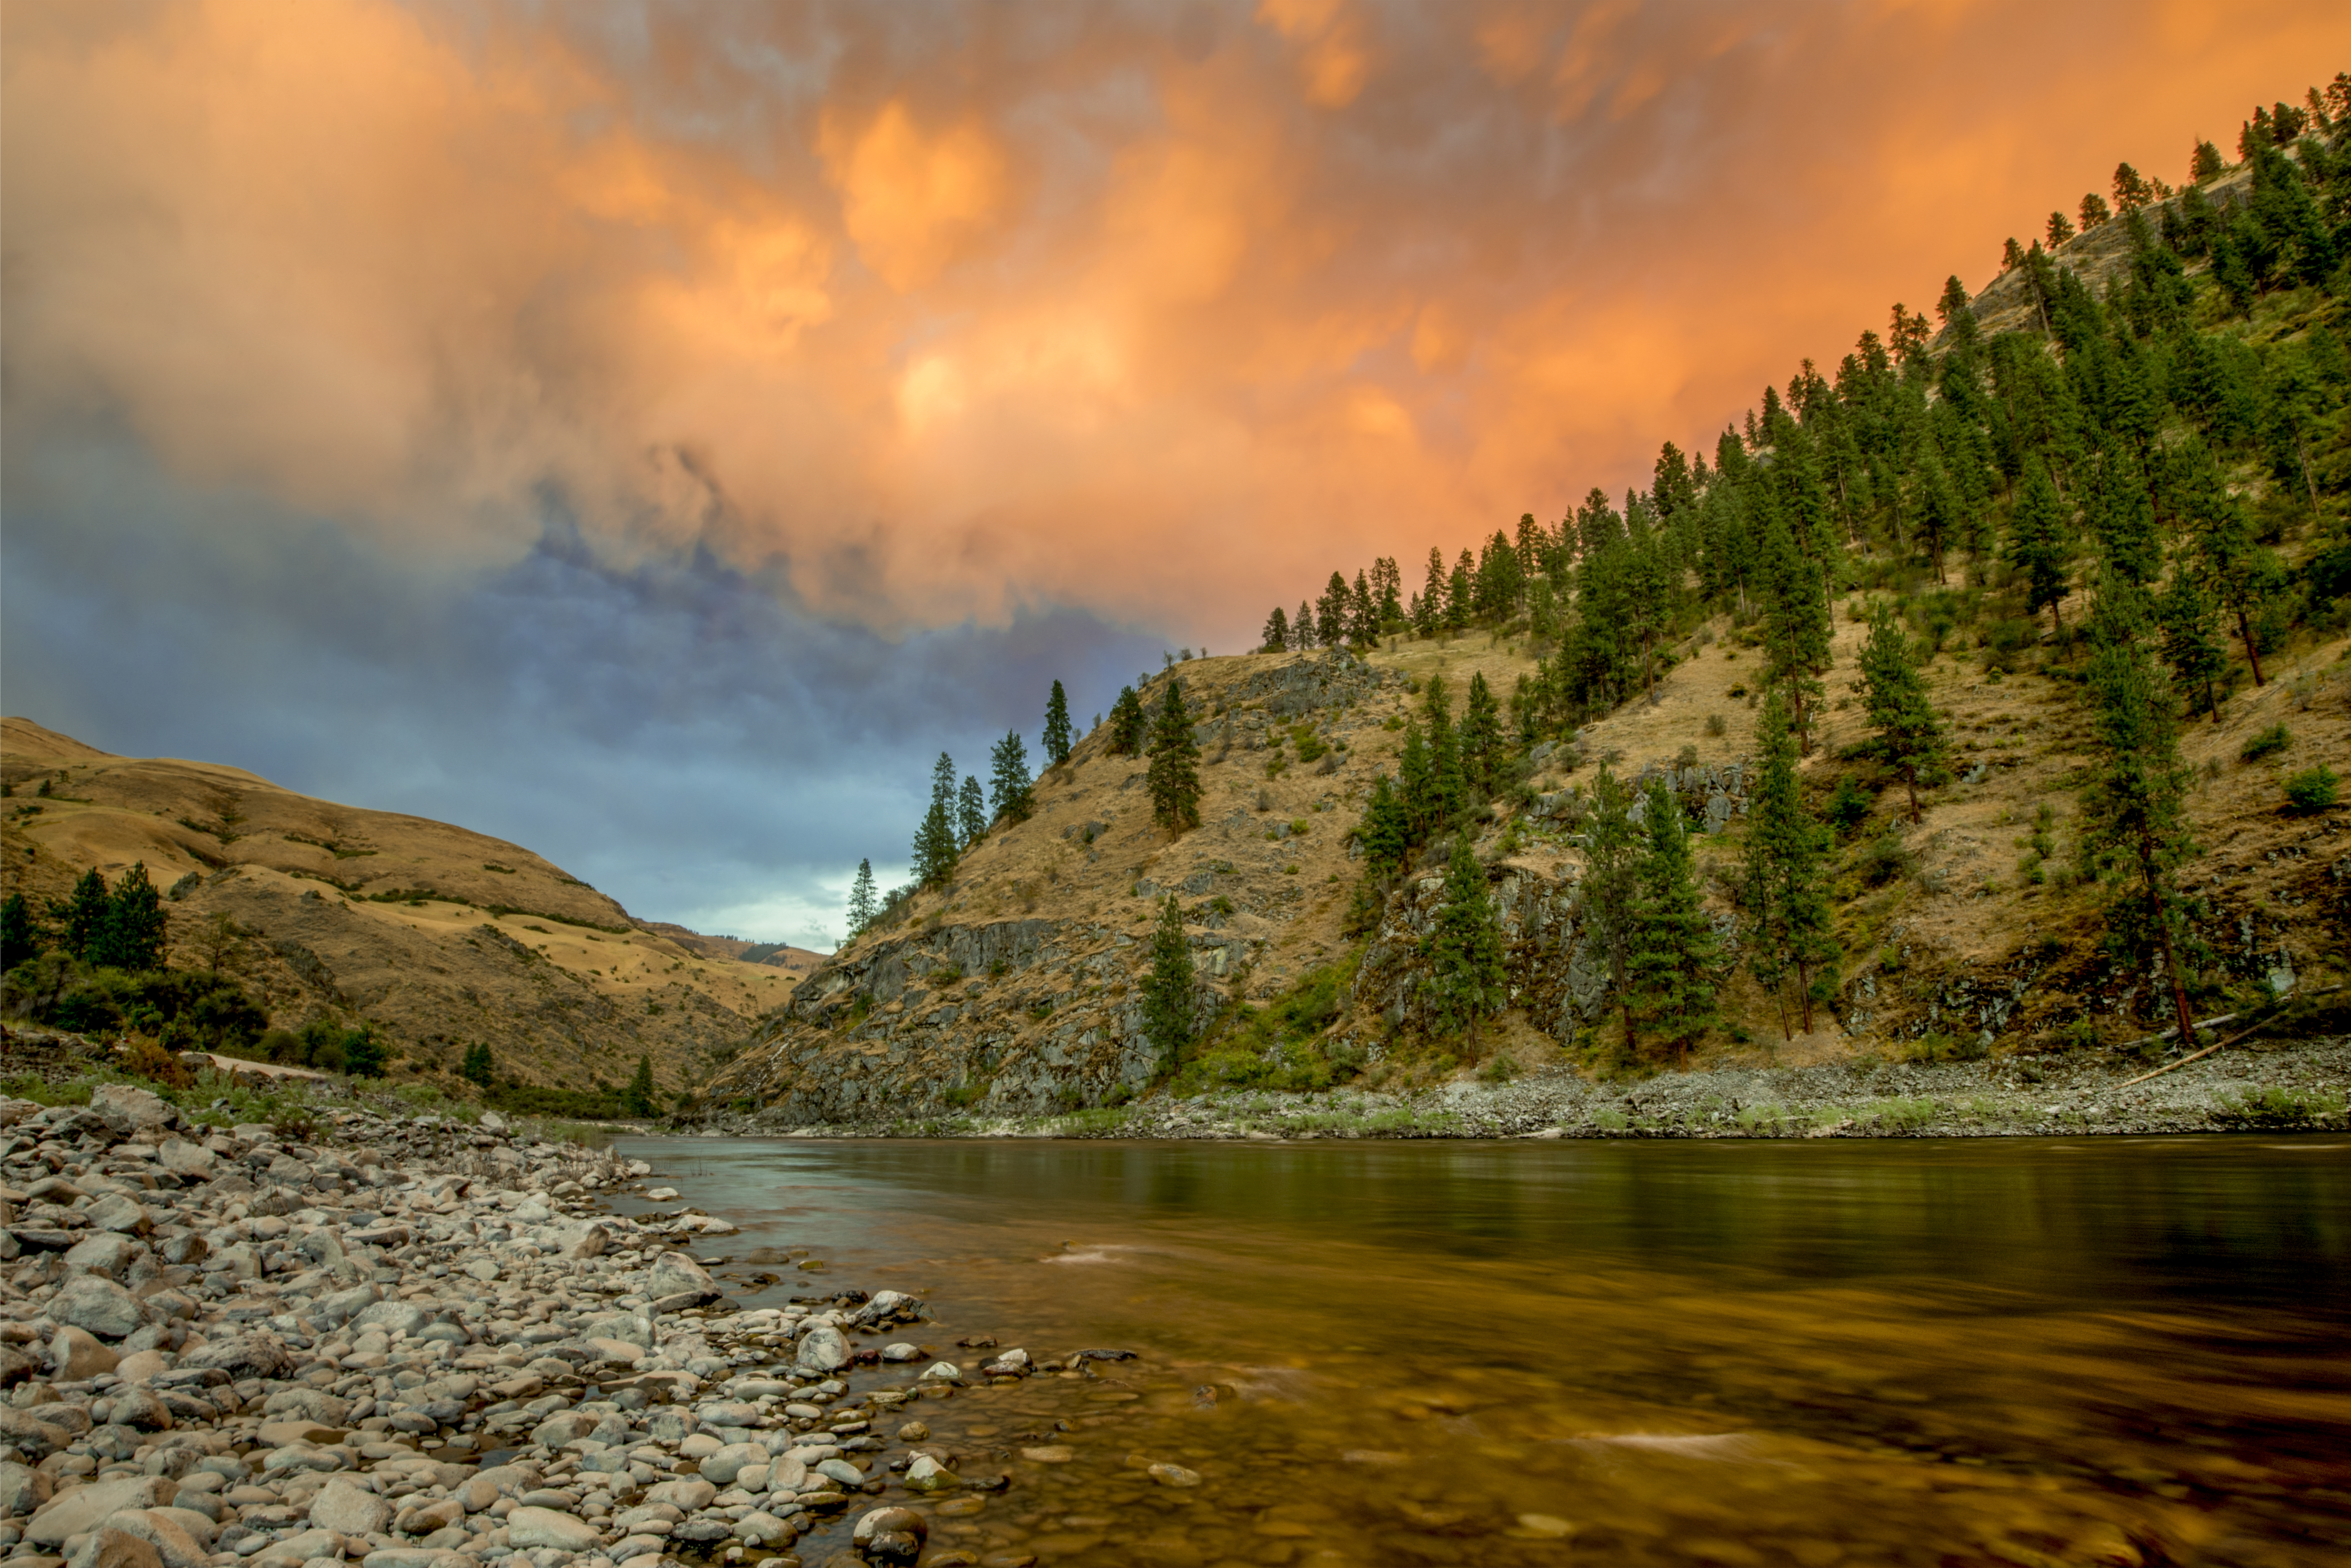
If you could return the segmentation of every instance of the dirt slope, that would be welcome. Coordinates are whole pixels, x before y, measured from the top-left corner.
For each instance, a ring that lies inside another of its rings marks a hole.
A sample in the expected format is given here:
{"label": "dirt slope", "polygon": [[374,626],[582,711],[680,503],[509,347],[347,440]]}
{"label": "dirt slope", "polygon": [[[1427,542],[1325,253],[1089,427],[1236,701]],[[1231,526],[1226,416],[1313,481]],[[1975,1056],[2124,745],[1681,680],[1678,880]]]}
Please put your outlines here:
{"label": "dirt slope", "polygon": [[297,1025],[322,1013],[376,1022],[405,1056],[406,1072],[453,1070],[470,1044],[489,1044],[498,1070],[532,1082],[577,1087],[625,1079],[643,1052],[666,1087],[694,1085],[792,984],[790,973],[705,950],[696,933],[664,934],[638,925],[618,903],[522,846],[436,821],[313,800],[234,767],[207,763],[112,756],[20,718],[0,720],[0,838],[5,838],[5,888],[40,902],[60,897],[93,865],[113,881],[137,861],[167,894],[173,963],[202,964],[198,937],[223,912],[250,934],[234,961],[281,1024]]}
{"label": "dirt slope", "polygon": [[[1177,892],[1200,974],[1202,1016],[1230,1000],[1268,1001],[1356,949],[1342,929],[1356,867],[1347,840],[1373,777],[1393,770],[1410,683],[1441,672],[1458,699],[1477,670],[1503,694],[1533,665],[1526,651],[1477,634],[1449,643],[1402,641],[1370,655],[1251,655],[1178,666],[1202,722],[1203,826],[1172,842],[1151,825],[1142,758],[1109,756],[1099,732],[1040,783],[1037,817],[997,831],[967,857],[952,889],[918,899],[907,922],[859,939],[817,971],[712,1089],[711,1105],[778,1124],[883,1120],[961,1110],[1023,1115],[1114,1097],[1149,1083],[1158,1067],[1142,1034],[1139,990],[1157,898]],[[1970,651],[1935,661],[1935,699],[1951,721],[1962,779],[1930,794],[1923,824],[1901,824],[1898,789],[1845,846],[1839,934],[1846,954],[1839,1002],[1788,1040],[1774,1001],[1736,978],[1725,1001],[1734,1023],[1704,1054],[1725,1063],[1830,1061],[2043,1043],[2067,1028],[2126,1036],[2144,983],[2106,959],[2094,892],[2056,873],[2072,861],[2073,793],[2087,732],[2069,682],[2030,674],[1987,678]],[[1652,702],[1635,701],[1542,756],[1523,808],[1499,807],[1479,840],[1504,925],[1514,1002],[1488,1044],[1531,1065],[1590,1044],[1606,995],[1581,950],[1573,800],[1604,760],[1626,775],[1666,770],[1695,812],[1709,810],[1720,831],[1699,841],[1699,867],[1728,929],[1761,650],[1736,646],[1719,619],[1680,644]],[[2307,988],[2350,968],[2351,869],[2341,812],[2302,817],[2284,811],[2279,780],[2321,758],[2351,757],[2351,669],[2339,640],[2287,653],[2264,689],[2243,691],[2189,734],[2210,987],[2220,991],[2292,973]],[[1395,897],[1366,940],[1322,1049],[1362,1062],[1373,1082],[1451,1068],[1416,1044],[1415,975],[1436,884],[1434,867]],[[1865,730],[1852,689],[1863,628],[1841,603],[1828,707],[1807,772],[1819,782]],[[2236,759],[2248,735],[2283,721],[2295,736],[2287,752],[2249,764]],[[2030,880],[2025,844],[2043,802],[2056,817],[2043,881]],[[1301,722],[1332,752],[1310,765],[1283,732]],[[1904,858],[1881,883],[1869,867],[1888,825]]]}

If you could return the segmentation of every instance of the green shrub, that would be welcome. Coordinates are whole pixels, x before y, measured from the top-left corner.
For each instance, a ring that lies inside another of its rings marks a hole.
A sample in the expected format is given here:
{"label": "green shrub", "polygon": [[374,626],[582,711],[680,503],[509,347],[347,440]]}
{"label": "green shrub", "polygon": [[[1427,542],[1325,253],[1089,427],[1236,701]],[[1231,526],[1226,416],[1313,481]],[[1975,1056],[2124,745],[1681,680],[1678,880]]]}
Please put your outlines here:
{"label": "green shrub", "polygon": [[2287,726],[2278,722],[2245,740],[2240,751],[2240,761],[2250,763],[2283,752],[2290,745],[2292,737]]}
{"label": "green shrub", "polygon": [[2290,775],[2284,782],[2284,792],[2288,801],[2298,811],[2314,812],[2331,808],[2337,801],[2339,776],[2323,763]]}
{"label": "green shrub", "polygon": [[1873,796],[1862,788],[1851,774],[1841,774],[1824,814],[1841,836],[1850,836],[1867,818],[1874,805]]}

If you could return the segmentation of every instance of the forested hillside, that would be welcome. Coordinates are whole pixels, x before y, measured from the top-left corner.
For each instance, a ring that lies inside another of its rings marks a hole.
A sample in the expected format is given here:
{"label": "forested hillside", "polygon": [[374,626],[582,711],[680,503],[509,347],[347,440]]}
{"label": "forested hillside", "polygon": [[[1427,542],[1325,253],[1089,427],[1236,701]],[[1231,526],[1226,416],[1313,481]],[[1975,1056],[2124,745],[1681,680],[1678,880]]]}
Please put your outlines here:
{"label": "forested hillside", "polygon": [[992,792],[942,763],[915,848],[918,883],[852,909],[862,935],[804,984],[714,1091],[715,1102],[789,1121],[1029,1111],[1118,1101],[1156,1085],[1310,1087],[1567,1062],[1614,1073],[1706,1060],[1963,1055],[2115,1043],[2340,977],[2347,896],[2335,800],[2351,739],[2344,653],[2351,607],[2351,77],[2250,117],[2232,161],[2199,141],[2178,191],[2130,166],[2001,254],[2000,274],[1974,295],[1954,275],[1925,313],[1898,304],[1827,371],[1812,358],[1711,441],[1664,442],[1645,486],[1589,493],[1555,522],[1527,514],[1473,552],[1374,561],[1270,614],[1258,654],[1169,663],[1073,745],[1057,686],[1039,780],[1017,734],[998,745]]}

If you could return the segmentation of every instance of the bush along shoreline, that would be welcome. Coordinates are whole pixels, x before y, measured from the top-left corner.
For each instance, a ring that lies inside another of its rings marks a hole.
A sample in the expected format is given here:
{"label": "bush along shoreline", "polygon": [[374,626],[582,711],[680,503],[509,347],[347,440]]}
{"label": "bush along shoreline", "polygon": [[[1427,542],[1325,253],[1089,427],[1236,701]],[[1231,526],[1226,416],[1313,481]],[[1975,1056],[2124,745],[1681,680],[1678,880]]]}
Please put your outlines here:
{"label": "bush along shoreline", "polygon": [[1941,1063],[1846,1061],[1816,1065],[1671,1071],[1632,1081],[1589,1080],[1566,1068],[1543,1068],[1505,1081],[1461,1080],[1420,1094],[1233,1092],[1152,1099],[1024,1119],[933,1114],[878,1117],[869,1122],[787,1126],[770,1115],[710,1112],[700,1125],[709,1134],[944,1137],[1029,1137],[1233,1139],[1429,1137],[1493,1138],[2016,1137],[2346,1130],[2351,1039],[2333,1035],[2310,1041],[2245,1041],[2161,1071],[2136,1054],[2074,1053]]}
{"label": "bush along shoreline", "polygon": [[[925,1519],[883,1495],[952,1501],[1010,1484],[927,1438],[911,1403],[1047,1369],[1095,1378],[1090,1359],[1032,1366],[1025,1351],[957,1364],[914,1342],[925,1309],[911,1295],[845,1290],[747,1311],[728,1294],[778,1284],[782,1254],[698,1260],[690,1248],[736,1229],[644,1184],[653,1168],[500,1116],[378,1109],[303,1085],[277,1092],[262,1118],[210,1127],[146,1087],[88,1079],[48,1086],[51,1104],[0,1099],[0,1545],[30,1568],[309,1568],[340,1561],[380,1568],[653,1568],[678,1558],[799,1568],[793,1546],[862,1549],[868,1562],[913,1562],[925,1547]],[[613,1213],[611,1199],[668,1206]],[[954,1550],[925,1562],[977,1563]]]}

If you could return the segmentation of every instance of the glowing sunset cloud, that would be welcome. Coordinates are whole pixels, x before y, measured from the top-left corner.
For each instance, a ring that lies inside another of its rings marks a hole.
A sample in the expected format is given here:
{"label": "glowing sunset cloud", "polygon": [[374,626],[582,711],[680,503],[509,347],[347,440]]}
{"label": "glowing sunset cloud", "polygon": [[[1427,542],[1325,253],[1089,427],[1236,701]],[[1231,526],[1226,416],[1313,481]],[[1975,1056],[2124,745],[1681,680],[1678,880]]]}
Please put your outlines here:
{"label": "glowing sunset cloud", "polygon": [[1059,604],[1238,639],[1270,602],[1374,554],[1417,555],[1643,475],[1661,437],[1698,441],[1808,354],[1831,361],[1896,298],[1924,306],[1950,272],[1980,286],[1999,247],[2129,161],[2177,181],[2194,134],[2228,142],[2249,109],[2351,64],[2351,18],[2339,5],[2032,5],[2006,0],[1408,5],[1325,0],[1189,4],[401,6],[377,0],[118,5],[23,3],[5,21],[6,387],[12,462],[77,422],[126,428],[183,484],[256,492],[454,570],[514,560],[556,496],[607,557],[695,548],[789,584],[819,613],[889,628],[1001,619],[1021,604]]}

